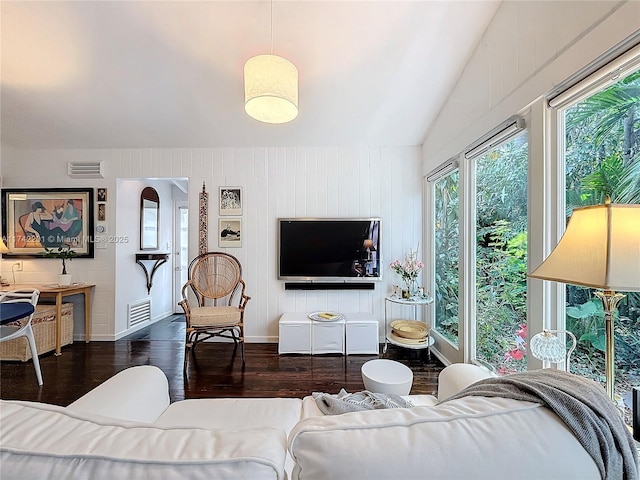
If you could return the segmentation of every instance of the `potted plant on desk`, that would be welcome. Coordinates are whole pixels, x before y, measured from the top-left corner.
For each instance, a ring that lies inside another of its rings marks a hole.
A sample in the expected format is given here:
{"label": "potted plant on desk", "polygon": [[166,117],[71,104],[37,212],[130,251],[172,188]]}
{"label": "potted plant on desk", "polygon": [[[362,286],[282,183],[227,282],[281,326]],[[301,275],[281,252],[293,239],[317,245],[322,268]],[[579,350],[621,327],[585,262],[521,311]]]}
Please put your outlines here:
{"label": "potted plant on desk", "polygon": [[71,261],[74,256],[77,255],[75,251],[71,249],[70,245],[66,244],[62,244],[56,248],[52,248],[44,247],[45,251],[44,256],[50,258],[58,258],[62,260],[62,273],[58,277],[58,285],[63,286],[69,286],[71,283],[71,274],[67,274],[66,265],[66,260]]}

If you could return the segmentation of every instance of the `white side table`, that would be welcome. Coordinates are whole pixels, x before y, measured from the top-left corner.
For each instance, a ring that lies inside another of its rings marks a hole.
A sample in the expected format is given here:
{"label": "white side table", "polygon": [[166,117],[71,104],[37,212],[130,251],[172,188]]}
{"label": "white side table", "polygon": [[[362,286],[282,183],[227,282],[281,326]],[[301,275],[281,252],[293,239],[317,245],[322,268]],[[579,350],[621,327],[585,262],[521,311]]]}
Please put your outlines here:
{"label": "white side table", "polygon": [[400,395],[408,395],[411,389],[413,380],[413,374],[410,368],[403,364],[394,360],[382,359],[376,359],[364,363],[361,368],[362,379],[366,390],[376,393],[388,393]]}
{"label": "white side table", "polygon": [[379,355],[379,322],[369,313],[345,313],[346,320],[345,341],[346,355],[354,354]]}
{"label": "white side table", "polygon": [[428,341],[423,344],[407,344],[398,342],[391,338],[388,322],[388,309],[397,304],[413,307],[413,320],[417,320],[417,310],[419,306],[422,306],[433,302],[433,297],[427,297],[411,299],[407,299],[391,296],[385,298],[384,318],[385,316],[385,343],[383,349],[383,354],[387,352],[388,342],[403,348],[416,350],[429,349],[435,342],[430,334],[428,338]]}

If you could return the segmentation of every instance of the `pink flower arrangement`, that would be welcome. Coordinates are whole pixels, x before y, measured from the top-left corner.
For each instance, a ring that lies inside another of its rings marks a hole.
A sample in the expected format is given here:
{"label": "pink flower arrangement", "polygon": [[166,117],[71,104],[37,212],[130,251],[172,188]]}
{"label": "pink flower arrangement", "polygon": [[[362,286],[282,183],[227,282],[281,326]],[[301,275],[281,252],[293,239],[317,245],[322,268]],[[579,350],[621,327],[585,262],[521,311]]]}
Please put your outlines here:
{"label": "pink flower arrangement", "polygon": [[395,273],[399,274],[404,281],[408,283],[417,279],[420,272],[424,267],[424,265],[421,261],[417,260],[417,251],[410,251],[405,257],[404,263],[402,263],[398,260],[393,261],[390,266]]}

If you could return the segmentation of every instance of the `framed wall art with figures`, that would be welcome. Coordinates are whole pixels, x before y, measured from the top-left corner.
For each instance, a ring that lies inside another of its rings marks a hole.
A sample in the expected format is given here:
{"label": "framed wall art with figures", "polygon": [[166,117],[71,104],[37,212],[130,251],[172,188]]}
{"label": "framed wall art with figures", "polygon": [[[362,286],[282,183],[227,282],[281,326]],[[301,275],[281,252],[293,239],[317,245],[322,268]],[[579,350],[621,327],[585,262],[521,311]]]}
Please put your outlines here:
{"label": "framed wall art with figures", "polygon": [[94,227],[94,193],[92,188],[59,188],[13,189],[2,189],[2,218],[3,234],[9,253],[3,255],[18,257],[41,257],[47,249],[68,245],[74,252],[77,257],[94,257],[94,247],[91,235]]}

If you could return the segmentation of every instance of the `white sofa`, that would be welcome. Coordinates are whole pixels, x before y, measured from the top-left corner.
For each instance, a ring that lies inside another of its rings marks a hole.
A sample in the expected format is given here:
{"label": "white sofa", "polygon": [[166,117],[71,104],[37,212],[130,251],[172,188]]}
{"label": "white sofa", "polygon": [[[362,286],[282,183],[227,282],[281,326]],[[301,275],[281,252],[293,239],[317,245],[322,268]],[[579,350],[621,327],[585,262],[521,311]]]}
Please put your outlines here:
{"label": "white sofa", "polygon": [[[453,478],[583,479],[600,478],[596,464],[560,420],[550,410],[535,404],[497,398],[467,397],[438,405],[435,396],[408,396],[418,406],[412,408],[366,411],[323,417],[312,398],[214,399],[185,400],[169,404],[167,377],[156,367],[142,366],[124,370],[67,407],[19,401],[0,401],[0,479],[76,478],[81,479],[205,479],[370,479]],[[446,398],[489,374],[472,365],[457,364],[444,368],[439,377],[439,398]]]}

